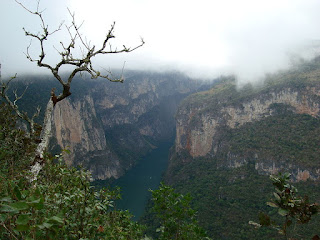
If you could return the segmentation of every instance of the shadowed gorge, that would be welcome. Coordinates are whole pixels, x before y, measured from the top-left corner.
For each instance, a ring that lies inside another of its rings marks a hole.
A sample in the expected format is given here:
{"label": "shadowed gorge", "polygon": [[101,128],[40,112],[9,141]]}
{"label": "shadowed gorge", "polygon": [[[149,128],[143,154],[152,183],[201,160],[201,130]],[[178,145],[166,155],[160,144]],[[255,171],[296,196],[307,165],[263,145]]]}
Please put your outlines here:
{"label": "shadowed gorge", "polygon": [[[94,178],[100,186],[110,182],[112,186],[121,185],[124,198],[117,203],[119,208],[131,210],[135,217],[149,226],[148,232],[155,232],[155,223],[148,207],[143,215],[144,208],[150,195],[148,188],[157,188],[161,179],[173,187],[181,194],[192,194],[191,206],[198,211],[197,219],[213,239],[281,239],[277,232],[271,229],[263,228],[259,230],[254,229],[248,222],[257,219],[259,211],[264,211],[274,217],[278,214],[265,204],[273,194],[268,175],[280,172],[290,172],[293,180],[302,195],[307,194],[312,202],[319,202],[320,197],[319,186],[320,170],[319,159],[320,103],[319,58],[310,62],[306,62],[290,70],[267,76],[263,85],[256,86],[248,85],[238,88],[235,77],[222,77],[209,84],[196,80],[190,79],[180,73],[170,73],[162,74],[146,72],[129,72],[127,81],[123,84],[112,84],[99,81],[85,81],[79,78],[73,89],[73,96],[58,104],[54,113],[54,137],[51,143],[51,150],[58,153],[62,149],[67,148],[72,152],[64,159],[69,166],[81,164],[92,172]],[[313,236],[319,230],[319,215],[308,225],[297,224],[295,228],[298,235]],[[20,101],[28,109],[32,109],[27,99],[38,93],[36,86]],[[50,89],[46,79],[38,83]],[[175,139],[168,160],[167,155],[173,139]]]}
{"label": "shadowed gorge", "polygon": [[[119,83],[112,83],[101,80],[90,80],[85,77],[76,79],[72,90],[72,95],[67,99],[58,103],[54,109],[53,120],[53,133],[49,150],[58,153],[62,148],[71,151],[64,159],[69,166],[76,166],[80,164],[91,171],[94,179],[101,179],[118,178],[138,162],[138,160],[152,150],[156,148],[159,143],[173,139],[175,132],[175,124],[174,117],[178,104],[183,98],[196,91],[209,88],[209,84],[199,80],[191,79],[181,73],[159,73],[132,71],[128,71],[126,80],[123,84]],[[24,98],[19,102],[24,109],[32,113],[36,107],[31,99],[38,98],[43,99],[40,103],[45,103],[51,88],[57,85],[47,77],[35,76],[29,76],[20,78],[11,88],[17,87],[20,92],[24,91],[25,86],[29,86]],[[42,105],[42,110],[46,106]]]}
{"label": "shadowed gorge", "polygon": [[[3,21],[0,53],[0,239],[31,240],[53,239],[84,240],[88,239],[129,240],[320,240],[320,39],[319,16],[320,1],[235,0],[219,1],[109,1],[58,0],[54,1],[1,0],[0,11]],[[26,58],[21,61],[21,52]]]}

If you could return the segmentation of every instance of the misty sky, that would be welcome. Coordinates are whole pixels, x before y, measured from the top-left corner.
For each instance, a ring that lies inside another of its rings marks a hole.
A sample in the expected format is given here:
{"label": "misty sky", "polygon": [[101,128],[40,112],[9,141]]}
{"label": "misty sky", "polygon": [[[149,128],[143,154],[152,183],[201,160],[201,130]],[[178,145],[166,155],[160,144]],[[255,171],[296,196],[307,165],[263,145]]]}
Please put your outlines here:
{"label": "misty sky", "polygon": [[[126,69],[157,70],[178,70],[185,71],[192,76],[213,78],[219,75],[227,73],[236,73],[240,81],[254,81],[259,79],[267,72],[271,72],[288,67],[292,56],[302,54],[306,57],[312,54],[317,54],[317,49],[312,46],[320,39],[320,0],[193,0],[163,0],[159,1],[141,0],[41,0],[39,9],[46,9],[43,14],[49,26],[53,31],[63,19],[67,24],[71,21],[67,8],[74,12],[78,23],[84,21],[82,32],[91,43],[99,46],[113,21],[116,22],[115,34],[117,38],[112,41],[113,46],[134,46],[140,43],[140,37],[144,38],[146,44],[135,52],[127,54],[105,56],[96,60],[96,65],[105,68],[121,68],[126,61]],[[0,59],[3,75],[28,72],[34,73],[40,71],[35,63],[29,63],[24,54],[31,39],[25,36],[22,27],[34,32],[40,31],[40,23],[37,17],[28,13],[13,0],[0,0],[0,28],[1,32]],[[46,42],[48,61],[52,63],[56,61],[57,57],[55,48],[59,48],[61,40],[67,42],[68,35],[64,28],[50,40]],[[36,9],[37,1],[31,0],[20,0],[31,9]],[[31,52],[37,56],[37,41],[32,41]]]}

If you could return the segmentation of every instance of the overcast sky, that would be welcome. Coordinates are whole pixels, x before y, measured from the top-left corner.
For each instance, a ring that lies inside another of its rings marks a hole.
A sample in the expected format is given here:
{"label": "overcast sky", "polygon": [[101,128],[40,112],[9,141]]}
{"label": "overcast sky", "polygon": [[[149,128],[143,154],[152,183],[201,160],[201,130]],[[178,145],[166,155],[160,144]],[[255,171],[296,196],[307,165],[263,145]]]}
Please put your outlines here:
{"label": "overcast sky", "polygon": [[[271,72],[288,67],[291,54],[305,54],[313,54],[316,50],[312,48],[306,47],[320,39],[320,0],[314,0],[180,0],[164,0],[158,1],[146,0],[41,0],[39,9],[46,9],[43,14],[50,28],[54,30],[63,19],[67,24],[71,21],[67,8],[74,12],[78,23],[84,21],[82,32],[91,43],[99,46],[113,21],[116,22],[115,34],[117,38],[111,43],[115,46],[134,46],[140,43],[140,37],[143,37],[146,43],[142,48],[128,54],[105,56],[97,60],[97,65],[106,68],[121,68],[126,61],[126,69],[169,70],[175,69],[184,71],[193,76],[207,77],[212,78],[218,75],[232,72],[236,73],[241,81],[253,81],[259,79],[267,72]],[[31,39],[25,36],[22,27],[35,32],[41,30],[39,19],[35,16],[28,13],[13,0],[0,0],[0,29],[1,33],[0,56],[3,75],[39,71],[36,64],[28,62],[24,54]],[[48,61],[55,62],[56,51],[54,47],[58,48],[61,40],[66,41],[68,36],[64,29],[46,43]],[[20,0],[31,9],[36,9],[37,1],[33,0]],[[36,53],[37,41],[32,42],[32,53]]]}

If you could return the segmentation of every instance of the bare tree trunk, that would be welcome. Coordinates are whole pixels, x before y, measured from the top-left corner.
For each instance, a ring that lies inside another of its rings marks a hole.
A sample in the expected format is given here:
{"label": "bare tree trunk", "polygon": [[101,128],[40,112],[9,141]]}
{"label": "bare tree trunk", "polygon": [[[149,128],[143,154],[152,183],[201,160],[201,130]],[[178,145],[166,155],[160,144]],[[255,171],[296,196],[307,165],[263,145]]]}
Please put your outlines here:
{"label": "bare tree trunk", "polygon": [[[36,180],[38,175],[41,170],[44,163],[44,154],[48,146],[51,134],[53,109],[56,103],[71,95],[70,89],[72,81],[76,74],[87,73],[91,76],[92,79],[100,78],[104,78],[112,82],[123,82],[124,80],[123,75],[119,78],[113,78],[111,72],[107,71],[105,75],[93,67],[92,60],[97,56],[107,54],[129,53],[139,48],[145,44],[142,38],[140,44],[133,48],[129,48],[124,45],[119,49],[111,47],[110,41],[115,38],[114,31],[115,23],[112,24],[103,41],[100,47],[92,46],[89,41],[86,40],[79,31],[82,25],[77,25],[75,19],[75,15],[69,11],[73,22],[68,26],[66,24],[66,29],[69,36],[69,43],[66,44],[60,41],[60,50],[57,50],[62,59],[55,65],[52,65],[46,62],[45,44],[44,43],[51,35],[61,30],[62,22],[58,28],[52,31],[49,31],[49,26],[46,24],[42,15],[43,11],[39,9],[40,0],[38,2],[37,9],[34,11],[30,10],[17,0],[14,0],[28,12],[39,17],[42,32],[31,33],[23,28],[25,35],[35,39],[40,45],[40,53],[35,59],[30,55],[29,50],[31,44],[27,47],[26,56],[31,62],[35,62],[39,67],[46,68],[50,70],[52,74],[60,84],[63,89],[61,93],[55,96],[55,89],[51,89],[51,97],[47,105],[43,126],[40,137],[40,142],[36,149],[35,156],[35,160],[31,168],[31,175],[30,180],[32,181]],[[9,84],[2,84],[0,91],[1,95],[17,113],[19,117],[27,121],[30,125],[31,133],[34,133],[34,123],[33,119],[39,114],[40,108],[30,120],[27,114],[21,114],[15,102],[21,98],[15,92],[16,100],[12,102],[5,93]],[[64,66],[71,66],[73,69],[67,79],[63,79],[59,72],[60,68]],[[76,45],[80,50],[81,48],[82,55],[78,57],[73,52]],[[79,40],[77,44],[75,43]]]}
{"label": "bare tree trunk", "polygon": [[35,156],[36,154],[34,163],[31,167],[31,178],[30,176],[31,181],[37,180],[37,176],[41,170],[44,163],[44,154],[48,147],[50,138],[51,137],[52,123],[52,116],[54,107],[54,103],[51,97],[47,105],[45,113],[44,120],[40,137],[40,141],[41,140],[36,149]]}

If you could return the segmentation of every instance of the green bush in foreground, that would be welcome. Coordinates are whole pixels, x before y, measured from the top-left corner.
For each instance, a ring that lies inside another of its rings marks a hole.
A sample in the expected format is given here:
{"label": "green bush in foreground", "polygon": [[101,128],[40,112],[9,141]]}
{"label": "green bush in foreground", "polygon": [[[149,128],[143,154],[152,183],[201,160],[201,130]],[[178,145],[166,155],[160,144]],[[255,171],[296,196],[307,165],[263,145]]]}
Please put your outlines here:
{"label": "green bush in foreground", "polygon": [[[275,188],[275,192],[273,194],[274,198],[269,202],[266,203],[271,207],[275,208],[280,216],[284,217],[284,222],[280,225],[271,219],[269,215],[265,213],[261,212],[259,215],[259,224],[251,221],[249,223],[259,228],[263,226],[267,227],[271,227],[277,230],[281,234],[282,234],[288,239],[295,239],[296,224],[305,224],[309,222],[311,218],[320,212],[320,206],[316,203],[310,203],[307,196],[303,197],[297,196],[298,189],[289,183],[290,175],[289,173],[281,174],[281,172],[278,176],[272,175],[271,174],[270,178]],[[320,239],[318,235],[316,235],[311,238],[315,240]]]}
{"label": "green bush in foreground", "polygon": [[82,169],[69,168],[64,164],[60,160],[59,164],[47,163],[41,173],[36,183],[30,184],[28,178],[17,180],[13,180],[6,182],[5,191],[2,191],[0,196],[0,238],[3,239],[140,239],[143,234],[143,228],[139,225],[131,220],[131,216],[128,211],[117,211],[113,209],[113,201],[119,197],[118,192],[107,189],[96,190],[90,184],[90,173]]}
{"label": "green bush in foreground", "polygon": [[191,197],[188,195],[184,195],[174,192],[174,189],[161,183],[160,188],[152,191],[152,199],[154,203],[153,210],[156,214],[156,215],[160,220],[160,227],[156,230],[160,233],[159,239],[162,240],[172,239],[181,240],[189,240],[208,239],[205,232],[198,224],[196,217],[196,212],[190,207]]}
{"label": "green bush in foreground", "polygon": [[[89,172],[81,168],[68,167],[63,160],[63,154],[68,153],[68,151],[54,157],[47,155],[44,159],[45,163],[36,180],[30,181],[30,166],[34,157],[35,142],[22,130],[17,128],[16,123],[17,119],[5,105],[1,104],[0,110],[0,138],[0,239],[82,239],[151,239],[144,236],[145,227],[131,220],[132,215],[127,211],[115,210],[114,201],[120,198],[119,191],[106,188],[98,189],[92,186],[90,180],[91,176]],[[152,192],[156,211],[163,224],[160,229],[160,239],[200,239],[205,234],[197,225],[195,218],[195,213],[190,207],[190,197],[174,193],[172,188],[162,185],[160,189]]]}
{"label": "green bush in foreground", "polygon": [[132,221],[128,211],[116,211],[113,207],[113,201],[120,197],[118,191],[112,191],[108,189],[95,189],[90,184],[90,173],[81,168],[68,168],[63,162],[61,154],[52,158],[45,156],[45,164],[36,181],[30,182],[30,167],[34,158],[35,142],[22,130],[17,127],[17,118],[5,104],[0,104],[0,217],[0,239],[141,239],[143,232],[143,227]]}

